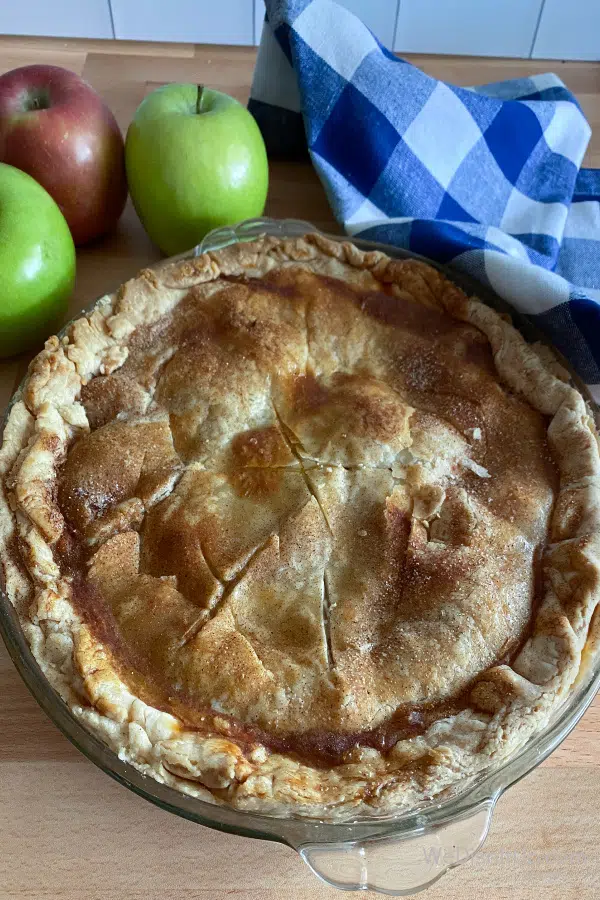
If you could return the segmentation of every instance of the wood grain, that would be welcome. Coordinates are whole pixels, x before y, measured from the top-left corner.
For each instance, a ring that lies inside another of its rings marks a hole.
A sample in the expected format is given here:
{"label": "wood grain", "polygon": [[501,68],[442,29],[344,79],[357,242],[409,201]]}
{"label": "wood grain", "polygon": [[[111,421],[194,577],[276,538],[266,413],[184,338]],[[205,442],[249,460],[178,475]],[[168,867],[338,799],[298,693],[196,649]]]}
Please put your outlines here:
{"label": "wood grain", "polygon": [[[332,900],[342,895],[318,883],[291,850],[278,845],[229,836],[197,826],[157,809],[110,780],[75,750],[48,720],[25,688],[2,647],[0,651],[0,900],[162,900],[179,897],[189,900],[310,900]],[[572,736],[537,770],[513,788],[499,802],[488,841],[476,858],[450,873],[425,895],[432,900],[463,900],[479,895],[492,900],[587,900],[600,895],[600,868],[598,857],[600,786],[600,700],[596,700]],[[152,86],[171,80],[201,81],[247,99],[255,51],[251,49],[0,37],[0,71],[35,62],[50,62],[80,71],[105,97],[125,130],[138,103]],[[79,253],[76,291],[70,308],[72,315],[158,257],[129,204],[116,233]],[[592,124],[600,122],[600,64],[424,57],[412,60],[434,76],[465,85],[555,70],[579,97]],[[308,219],[323,228],[336,229],[321,184],[308,164],[273,163],[267,214]],[[0,406],[5,405],[26,368],[27,357],[0,363]],[[600,134],[592,139],[585,163],[600,166]]]}

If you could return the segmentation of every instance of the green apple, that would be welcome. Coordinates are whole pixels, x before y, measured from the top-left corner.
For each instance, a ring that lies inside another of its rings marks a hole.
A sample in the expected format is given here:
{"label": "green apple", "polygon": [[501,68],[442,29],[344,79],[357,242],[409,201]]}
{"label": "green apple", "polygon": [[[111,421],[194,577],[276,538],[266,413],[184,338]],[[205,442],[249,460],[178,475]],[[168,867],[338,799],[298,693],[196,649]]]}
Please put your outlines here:
{"label": "green apple", "polygon": [[126,167],[130,193],[137,212],[150,237],[167,256],[185,251],[197,244],[210,229],[263,214],[268,184],[268,164],[264,142],[255,120],[245,107],[228,95],[193,84],[169,84],[155,90],[141,102],[129,127],[126,140]]}
{"label": "green apple", "polygon": [[73,289],[75,274],[75,248],[67,223],[57,204],[45,189],[26,173],[9,165],[0,163],[0,357],[12,356],[45,339],[64,317],[68,301]]}

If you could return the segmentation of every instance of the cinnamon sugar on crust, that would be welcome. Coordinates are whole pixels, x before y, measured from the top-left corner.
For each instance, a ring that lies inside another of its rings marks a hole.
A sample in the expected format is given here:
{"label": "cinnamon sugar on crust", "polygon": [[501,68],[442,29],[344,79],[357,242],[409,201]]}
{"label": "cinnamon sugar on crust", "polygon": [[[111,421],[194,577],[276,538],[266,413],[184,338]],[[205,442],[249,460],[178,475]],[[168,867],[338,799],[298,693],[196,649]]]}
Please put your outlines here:
{"label": "cinnamon sugar on crust", "polygon": [[334,820],[407,808],[506,757],[546,723],[597,646],[589,631],[599,591],[600,465],[595,431],[581,396],[539,349],[529,347],[512,326],[429,267],[310,235],[293,241],[268,238],[143,272],[72,325],[61,341],[52,337],[34,363],[6,427],[0,460],[4,489],[0,505],[0,534],[7,591],[41,667],[79,718],[127,760],[154,777],[213,802],[282,815],[318,815]]}

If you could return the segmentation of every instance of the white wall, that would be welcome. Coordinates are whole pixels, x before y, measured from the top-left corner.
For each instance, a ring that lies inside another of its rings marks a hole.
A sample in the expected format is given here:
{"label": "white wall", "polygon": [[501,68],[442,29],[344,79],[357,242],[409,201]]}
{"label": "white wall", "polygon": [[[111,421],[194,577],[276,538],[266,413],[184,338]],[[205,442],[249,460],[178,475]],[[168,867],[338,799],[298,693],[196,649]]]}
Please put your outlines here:
{"label": "white wall", "polygon": [[113,30],[108,0],[0,0],[0,34],[44,35],[48,36],[71,37],[113,38]]}
{"label": "white wall", "polygon": [[[360,15],[381,41],[400,52],[443,53],[453,54],[600,60],[600,0],[339,0],[343,5]],[[207,43],[253,44],[259,42],[264,12],[264,0],[0,0],[0,34],[49,35],[68,37],[110,38]]]}
{"label": "white wall", "polygon": [[544,8],[533,49],[533,56],[537,58],[560,58],[567,59],[600,60],[600,0],[545,0]]}
{"label": "white wall", "polygon": [[115,37],[122,39],[167,41],[201,43],[254,44],[254,13],[252,0],[111,0]]}
{"label": "white wall", "polygon": [[444,0],[401,0],[399,10],[394,49],[406,52],[493,56],[530,57],[543,0]]}

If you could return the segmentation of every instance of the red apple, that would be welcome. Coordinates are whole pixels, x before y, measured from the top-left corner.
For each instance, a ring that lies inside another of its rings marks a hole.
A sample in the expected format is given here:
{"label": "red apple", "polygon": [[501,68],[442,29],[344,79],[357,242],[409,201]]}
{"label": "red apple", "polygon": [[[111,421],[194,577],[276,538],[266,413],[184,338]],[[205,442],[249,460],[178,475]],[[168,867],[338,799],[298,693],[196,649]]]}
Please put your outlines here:
{"label": "red apple", "polygon": [[0,161],[10,164],[28,173],[50,193],[64,214],[76,244],[83,244],[103,234],[112,228],[122,213],[127,195],[123,139],[114,116],[93,88],[71,71],[51,65],[32,65],[15,69],[0,76]]}

